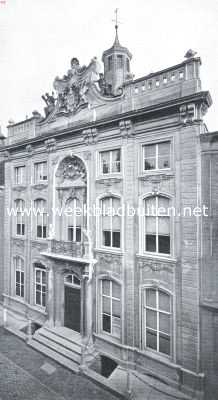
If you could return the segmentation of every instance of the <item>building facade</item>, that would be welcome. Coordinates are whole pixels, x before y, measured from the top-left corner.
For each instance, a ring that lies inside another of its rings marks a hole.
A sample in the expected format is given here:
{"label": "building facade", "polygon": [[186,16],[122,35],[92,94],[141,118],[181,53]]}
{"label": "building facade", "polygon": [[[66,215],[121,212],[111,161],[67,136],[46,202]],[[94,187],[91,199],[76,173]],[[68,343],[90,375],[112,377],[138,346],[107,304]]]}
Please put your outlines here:
{"label": "building facade", "polygon": [[[71,334],[83,343],[82,363],[102,355],[125,367],[149,374],[199,399],[203,399],[208,376],[216,370],[209,364],[207,352],[215,351],[218,342],[209,340],[217,321],[216,232],[211,233],[212,216],[208,220],[197,214],[196,208],[208,203],[209,192],[217,210],[216,186],[207,175],[209,163],[217,160],[212,148],[214,135],[207,132],[203,117],[211,103],[210,93],[201,89],[200,72],[201,60],[189,50],[184,61],[177,65],[135,80],[131,72],[131,54],[128,49],[120,45],[116,31],[114,45],[103,53],[104,74],[97,59],[92,59],[88,67],[81,67],[78,60],[73,58],[68,72],[61,78],[57,77],[54,82],[55,94],[42,96],[46,104],[44,118],[35,110],[31,118],[8,126],[8,138],[1,150],[1,159],[5,162],[4,253],[4,314],[16,313],[11,329],[24,332],[26,325],[37,328],[29,343],[42,351],[56,353],[50,342],[53,333],[62,332],[62,340]],[[162,210],[158,215],[149,211],[157,208]],[[216,385],[214,377],[209,385]],[[212,280],[208,270],[213,271]]]}

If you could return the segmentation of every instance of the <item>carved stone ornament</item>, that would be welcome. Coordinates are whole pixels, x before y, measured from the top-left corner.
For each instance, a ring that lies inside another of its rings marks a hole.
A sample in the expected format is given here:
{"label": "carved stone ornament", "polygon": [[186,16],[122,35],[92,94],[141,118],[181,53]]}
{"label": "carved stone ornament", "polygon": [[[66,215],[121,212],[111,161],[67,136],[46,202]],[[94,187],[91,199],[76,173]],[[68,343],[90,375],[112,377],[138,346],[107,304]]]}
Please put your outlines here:
{"label": "carved stone ornament", "polygon": [[83,152],[83,158],[86,160],[90,160],[91,158],[91,152],[90,151],[87,151]]}
{"label": "carved stone ornament", "polygon": [[47,242],[43,243],[36,240],[32,240],[31,243],[32,250],[33,249],[37,249],[38,251],[42,251],[47,249],[48,248],[48,244]]}
{"label": "carved stone ornament", "polygon": [[90,129],[83,130],[82,133],[84,142],[88,145],[91,144],[95,144],[97,141],[98,137],[98,133],[96,128],[88,128]]}
{"label": "carved stone ornament", "polygon": [[75,112],[81,107],[88,106],[88,101],[87,94],[92,83],[96,84],[98,88],[99,86],[98,82],[100,78],[100,65],[95,56],[88,66],[80,66],[79,62],[77,58],[73,58],[71,61],[71,68],[63,78],[56,77],[54,83],[54,88],[57,93],[57,105],[56,103],[57,112]]}
{"label": "carved stone ornament", "polygon": [[122,137],[127,137],[127,138],[131,136],[133,132],[132,129],[132,124],[131,120],[123,120],[119,122],[120,134],[121,132]]}
{"label": "carved stone ornament", "polygon": [[11,156],[10,152],[6,150],[6,151],[3,152],[3,156],[5,160],[10,160]]}
{"label": "carved stone ornament", "polygon": [[184,105],[180,107],[180,121],[184,124],[188,124],[193,123],[196,119],[197,115],[196,114],[196,109],[195,104],[191,103],[193,104]]}
{"label": "carved stone ornament", "polygon": [[155,272],[160,272],[164,271],[169,273],[173,273],[174,269],[175,263],[171,263],[157,260],[140,259],[138,262],[138,266],[146,272],[152,271]]}
{"label": "carved stone ornament", "polygon": [[33,153],[33,148],[31,144],[28,144],[26,147],[26,151],[30,157]]}
{"label": "carved stone ornament", "polygon": [[26,190],[27,188],[27,186],[21,185],[15,185],[17,186],[13,186],[12,189],[13,191],[22,192]]}
{"label": "carved stone ornament", "polygon": [[76,182],[74,183],[78,186],[82,186],[86,185],[87,181],[87,175],[85,167],[83,161],[79,158],[75,156],[66,156],[68,157],[64,158],[60,164],[56,173],[56,177],[58,181],[58,184],[62,184],[67,181],[72,182]]}
{"label": "carved stone ornament", "polygon": [[19,248],[23,249],[24,247],[24,240],[17,238],[13,238],[13,245],[14,245]]}
{"label": "carved stone ornament", "polygon": [[110,264],[110,265],[114,264],[118,266],[121,266],[122,262],[122,256],[118,256],[114,254],[99,254],[98,257],[98,262],[104,265],[106,265]]}
{"label": "carved stone ornament", "polygon": [[56,139],[52,138],[45,140],[45,143],[44,141],[46,148],[47,152],[52,152],[56,150]]}

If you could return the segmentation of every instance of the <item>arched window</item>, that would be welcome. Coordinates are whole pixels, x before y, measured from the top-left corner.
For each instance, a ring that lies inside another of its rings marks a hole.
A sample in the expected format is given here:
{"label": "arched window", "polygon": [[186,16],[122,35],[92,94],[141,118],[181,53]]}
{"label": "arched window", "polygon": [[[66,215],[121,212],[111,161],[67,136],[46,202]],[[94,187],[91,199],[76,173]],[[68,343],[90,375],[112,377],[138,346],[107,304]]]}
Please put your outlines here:
{"label": "arched window", "polygon": [[104,279],[100,281],[101,285],[101,331],[112,335],[117,338],[121,338],[121,286],[117,282],[110,280]]}
{"label": "arched window", "polygon": [[106,197],[101,200],[101,228],[102,246],[113,248],[121,248],[121,217],[119,214],[119,209],[121,205],[120,198],[114,197]]}
{"label": "arched window", "polygon": [[16,235],[25,235],[25,231],[24,214],[25,203],[23,200],[19,199],[15,200],[15,210],[16,220],[15,224],[16,226],[15,231]]}
{"label": "arched window", "polygon": [[80,288],[81,286],[81,280],[74,274],[69,274],[64,277],[64,284],[70,286]]}
{"label": "arched window", "polygon": [[22,258],[18,256],[14,258],[15,279],[15,290],[16,296],[18,296],[22,298],[24,298],[24,262]]}
{"label": "arched window", "polygon": [[82,212],[81,205],[78,199],[74,198],[67,201],[66,206],[67,214],[66,212],[67,224],[67,235],[68,241],[77,242],[81,242],[81,238],[82,220]]}
{"label": "arched window", "polygon": [[144,238],[144,251],[148,252],[164,254],[170,254],[171,250],[170,226],[169,205],[169,199],[165,197],[159,196],[154,196],[144,200],[145,217],[144,224],[144,230],[143,234]]}
{"label": "arched window", "polygon": [[162,290],[155,288],[146,288],[143,292],[143,298],[142,302],[143,306],[143,331],[144,347],[149,348],[158,352],[163,353],[169,355],[171,354],[171,323],[172,325],[171,316],[172,318],[171,309],[171,296],[166,292]]}
{"label": "arched window", "polygon": [[36,220],[36,237],[39,238],[46,238],[47,234],[47,216],[46,205],[46,201],[42,199],[36,199],[34,203],[35,212]]}

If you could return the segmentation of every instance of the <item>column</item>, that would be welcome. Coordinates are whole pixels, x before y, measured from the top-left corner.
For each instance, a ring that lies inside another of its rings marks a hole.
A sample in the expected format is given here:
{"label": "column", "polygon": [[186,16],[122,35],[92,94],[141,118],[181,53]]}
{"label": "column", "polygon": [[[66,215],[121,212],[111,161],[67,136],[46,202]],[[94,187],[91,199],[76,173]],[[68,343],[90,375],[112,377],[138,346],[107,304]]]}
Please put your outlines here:
{"label": "column", "polygon": [[56,327],[65,325],[64,324],[64,277],[62,271],[57,271],[56,269],[55,274],[55,325]]}
{"label": "column", "polygon": [[54,278],[54,269],[52,265],[51,265],[48,272],[48,290],[47,305],[48,319],[46,322],[46,326],[50,327],[54,327],[54,283],[55,285]]}

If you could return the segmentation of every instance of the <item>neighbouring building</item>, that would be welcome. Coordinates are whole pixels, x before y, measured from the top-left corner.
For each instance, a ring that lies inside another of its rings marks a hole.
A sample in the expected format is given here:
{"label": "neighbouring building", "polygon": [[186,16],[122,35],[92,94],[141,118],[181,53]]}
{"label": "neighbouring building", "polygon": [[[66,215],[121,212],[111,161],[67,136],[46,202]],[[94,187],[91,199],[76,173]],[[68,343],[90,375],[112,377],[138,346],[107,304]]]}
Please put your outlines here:
{"label": "neighbouring building", "polygon": [[[32,117],[21,122],[9,124],[7,141],[1,149],[0,155],[5,167],[3,244],[4,248],[4,312],[7,328],[22,336],[28,332],[30,345],[73,368],[81,363],[91,366],[92,360],[100,360],[107,369],[114,362],[156,377],[197,399],[215,399],[218,389],[216,376],[218,372],[218,271],[217,267],[218,153],[218,133],[208,133],[203,117],[211,103],[210,92],[201,90],[200,71],[201,59],[189,50],[181,63],[135,80],[131,70],[131,53],[119,43],[116,26],[116,35],[113,46],[102,53],[104,74],[97,59],[93,58],[88,66],[81,67],[77,58],[72,59],[69,71],[61,78],[54,78],[54,93],[42,96],[46,104],[44,118],[35,110]],[[209,217],[202,216],[203,205],[209,208]],[[149,211],[157,208],[163,210],[158,215]]]}

